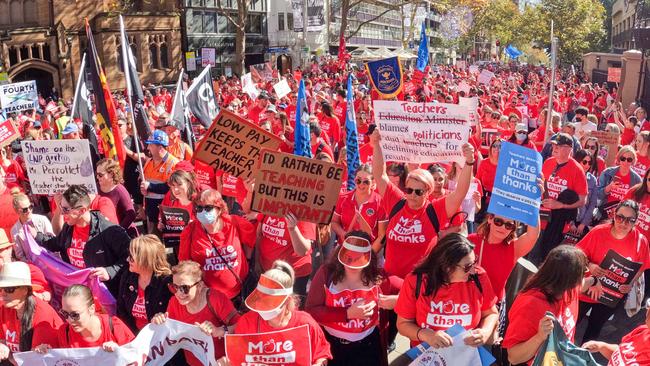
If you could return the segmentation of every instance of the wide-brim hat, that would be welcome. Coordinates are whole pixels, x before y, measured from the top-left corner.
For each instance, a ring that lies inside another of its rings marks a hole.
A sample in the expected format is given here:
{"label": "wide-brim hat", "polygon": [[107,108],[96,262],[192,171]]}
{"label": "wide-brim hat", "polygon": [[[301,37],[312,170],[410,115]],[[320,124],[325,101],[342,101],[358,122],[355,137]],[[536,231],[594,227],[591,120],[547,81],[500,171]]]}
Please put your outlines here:
{"label": "wide-brim hat", "polygon": [[255,289],[245,300],[246,306],[250,309],[257,312],[266,312],[275,310],[282,306],[289,296],[293,294],[293,288],[285,288],[277,281],[263,274],[262,274]]}
{"label": "wide-brim hat", "polygon": [[338,260],[345,266],[355,269],[359,269],[367,267],[370,263],[371,259],[371,251],[372,249],[370,241],[361,237],[351,236],[346,238],[338,254]]}
{"label": "wide-brim hat", "polygon": [[32,287],[31,273],[29,267],[26,263],[22,262],[8,262],[10,263],[5,263],[0,271],[0,288],[27,286]]}

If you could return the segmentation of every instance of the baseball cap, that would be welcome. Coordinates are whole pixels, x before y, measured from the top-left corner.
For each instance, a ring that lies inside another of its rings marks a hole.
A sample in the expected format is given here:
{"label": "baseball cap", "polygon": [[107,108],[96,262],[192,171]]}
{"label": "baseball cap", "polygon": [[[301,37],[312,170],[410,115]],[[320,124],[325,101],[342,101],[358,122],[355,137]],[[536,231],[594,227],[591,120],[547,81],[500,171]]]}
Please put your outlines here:
{"label": "baseball cap", "polygon": [[559,146],[568,146],[573,147],[573,139],[568,134],[564,133],[560,133],[550,142],[552,143]]}
{"label": "baseball cap", "polygon": [[145,142],[145,144],[152,144],[159,145],[165,147],[169,146],[168,145],[169,140],[168,136],[164,131],[160,130],[155,130],[151,136],[150,139]]}
{"label": "baseball cap", "polygon": [[516,125],[515,131],[524,131],[528,132],[528,126],[526,124],[520,123]]}
{"label": "baseball cap", "polygon": [[79,132],[79,129],[76,123],[68,123],[62,132],[63,135],[65,135]]}

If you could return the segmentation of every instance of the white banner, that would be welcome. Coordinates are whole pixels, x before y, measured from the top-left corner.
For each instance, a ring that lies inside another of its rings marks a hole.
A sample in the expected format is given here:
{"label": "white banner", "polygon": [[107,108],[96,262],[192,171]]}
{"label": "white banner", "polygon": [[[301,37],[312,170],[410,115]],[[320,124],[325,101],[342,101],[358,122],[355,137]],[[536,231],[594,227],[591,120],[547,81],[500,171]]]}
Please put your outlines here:
{"label": "white banner", "polygon": [[213,342],[212,338],[204,333],[196,326],[169,319],[165,323],[158,325],[149,324],[139,332],[138,336],[131,342],[118,348],[115,352],[105,352],[100,347],[69,349],[52,349],[45,356],[34,352],[14,353],[14,357],[19,366],[59,366],[63,365],[86,366],[109,365],[146,366],[162,366],[173,357],[175,353],[182,349],[190,351],[203,365],[216,365]]}
{"label": "white banner", "polygon": [[382,137],[381,145],[385,161],[416,163],[456,162],[463,166],[465,160],[462,154],[462,145],[467,142],[470,134],[469,108],[453,104],[435,103],[416,103],[396,101],[374,101],[374,116]]}
{"label": "white banner", "polygon": [[84,185],[91,193],[96,194],[97,192],[94,170],[92,164],[88,140],[60,140],[26,141],[21,142],[23,154],[27,169],[27,173],[33,194],[51,195],[63,192],[71,185],[76,184]]}
{"label": "white banner", "polygon": [[38,92],[36,84],[36,80],[3,85],[0,86],[0,103],[5,113],[11,113],[18,112],[29,109],[36,109],[38,105]]}
{"label": "white banner", "polygon": [[283,79],[274,85],[273,87],[279,99],[283,98],[285,96],[291,92],[291,89],[288,84],[286,80],[287,79]]}
{"label": "white banner", "polygon": [[422,366],[443,365],[466,366],[474,366],[482,364],[478,349],[464,344],[464,339],[469,335],[468,332],[464,332],[452,338],[453,342],[450,347],[438,348],[430,347],[416,358],[409,366]]}

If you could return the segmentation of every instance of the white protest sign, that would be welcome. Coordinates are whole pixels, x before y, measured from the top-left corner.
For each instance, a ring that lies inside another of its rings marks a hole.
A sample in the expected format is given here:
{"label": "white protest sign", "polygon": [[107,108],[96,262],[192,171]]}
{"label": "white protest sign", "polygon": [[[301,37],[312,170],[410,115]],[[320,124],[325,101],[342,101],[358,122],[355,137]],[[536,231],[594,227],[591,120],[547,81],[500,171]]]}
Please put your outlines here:
{"label": "white protest sign", "polygon": [[250,99],[256,100],[260,93],[253,82],[251,73],[246,73],[248,74],[245,74],[241,77],[242,89],[244,91],[252,98]]}
{"label": "white protest sign", "polygon": [[473,74],[478,74],[479,72],[479,67],[476,65],[473,65],[469,66],[469,72]]}
{"label": "white protest sign", "polygon": [[467,107],[469,114],[470,125],[474,126],[478,123],[479,119],[478,112],[479,102],[478,97],[467,98],[465,97],[459,97],[459,105],[462,106]]}
{"label": "white protest sign", "polygon": [[63,192],[71,185],[76,184],[85,186],[91,193],[96,194],[97,192],[94,169],[92,164],[88,140],[62,140],[22,141],[21,144],[32,193],[37,194],[51,195]]}
{"label": "white protest sign", "polygon": [[33,352],[14,353],[14,357],[19,366],[59,366],[63,365],[86,366],[109,365],[148,366],[162,366],[172,358],[176,352],[182,349],[190,351],[203,365],[216,365],[213,339],[204,333],[196,326],[169,319],[165,323],[158,325],[150,324],[143,328],[132,342],[119,347],[113,352],[105,352],[100,347],[68,349],[50,349],[47,354],[43,355]]}
{"label": "white protest sign", "polygon": [[376,123],[380,130],[382,138],[381,145],[385,161],[415,163],[456,162],[463,166],[465,159],[462,154],[462,145],[467,142],[470,134],[470,126],[468,108],[454,104],[434,103],[416,103],[396,101],[374,101],[374,115]]}
{"label": "white protest sign", "polygon": [[291,89],[288,84],[286,80],[284,78],[277,83],[273,86],[273,87],[278,97],[278,98],[282,98],[291,92]]}
{"label": "white protest sign", "polygon": [[488,70],[484,69],[485,70],[482,70],[478,77],[477,81],[481,84],[489,85],[491,80],[494,76],[494,73]]}
{"label": "white protest sign", "polygon": [[464,95],[469,95],[470,91],[470,86],[464,81],[460,83],[457,88],[458,92],[463,92],[466,94]]}
{"label": "white protest sign", "polygon": [[209,66],[214,67],[216,64],[216,53],[214,48],[202,48],[201,51],[201,66],[204,67]]}
{"label": "white protest sign", "polygon": [[411,366],[451,365],[458,366],[474,366],[482,364],[478,349],[475,347],[469,346],[464,343],[464,339],[468,336],[467,332],[463,332],[452,338],[454,343],[449,347],[437,348],[429,347],[408,365]]}
{"label": "white protest sign", "polygon": [[36,109],[38,105],[38,92],[36,84],[36,81],[28,81],[11,84],[0,85],[0,103],[5,113],[11,113],[18,112],[29,109]]}

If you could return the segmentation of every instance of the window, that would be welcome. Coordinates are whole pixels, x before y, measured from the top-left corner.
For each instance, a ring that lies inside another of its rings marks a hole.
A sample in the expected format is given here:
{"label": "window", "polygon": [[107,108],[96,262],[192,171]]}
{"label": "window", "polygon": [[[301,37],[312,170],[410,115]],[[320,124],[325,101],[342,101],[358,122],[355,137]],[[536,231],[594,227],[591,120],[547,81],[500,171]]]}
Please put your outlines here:
{"label": "window", "polygon": [[45,43],[43,46],[43,59],[48,62],[51,62],[50,47],[48,43]]}
{"label": "window", "polygon": [[198,11],[193,11],[192,16],[192,17],[189,16],[190,12],[188,10],[188,24],[190,24],[190,33],[202,33],[203,13]]}
{"label": "window", "polygon": [[261,34],[262,32],[262,15],[260,14],[249,14],[248,21],[245,28],[246,33]]}
{"label": "window", "polygon": [[293,13],[287,13],[287,29],[291,31],[294,29]]}
{"label": "window", "polygon": [[218,14],[217,17],[217,32],[221,34],[225,34],[228,33],[228,25],[229,21],[228,20],[224,15]]}
{"label": "window", "polygon": [[284,13],[278,13],[278,30],[280,31],[284,31],[285,29],[284,17]]}
{"label": "window", "polygon": [[160,65],[158,57],[158,48],[156,44],[155,43],[151,43],[149,44],[149,48],[150,64],[152,69],[159,69]]}
{"label": "window", "polygon": [[25,45],[20,48],[20,56],[21,60],[27,60],[29,57],[28,47]]}
{"label": "window", "polygon": [[15,65],[18,64],[18,50],[16,47],[13,47],[9,48],[9,59],[10,67]]}
{"label": "window", "polygon": [[202,33],[216,33],[216,13],[212,12],[205,12],[203,16],[203,26]]}
{"label": "window", "polygon": [[160,56],[161,66],[164,69],[168,69],[169,67],[168,48],[166,43],[161,43],[159,47]]}

